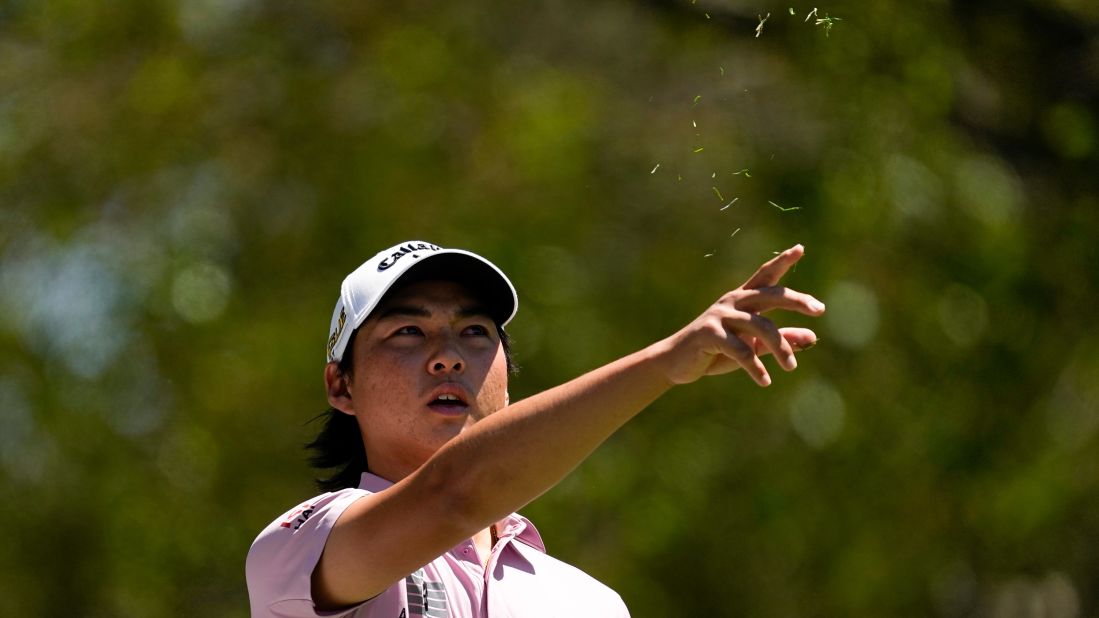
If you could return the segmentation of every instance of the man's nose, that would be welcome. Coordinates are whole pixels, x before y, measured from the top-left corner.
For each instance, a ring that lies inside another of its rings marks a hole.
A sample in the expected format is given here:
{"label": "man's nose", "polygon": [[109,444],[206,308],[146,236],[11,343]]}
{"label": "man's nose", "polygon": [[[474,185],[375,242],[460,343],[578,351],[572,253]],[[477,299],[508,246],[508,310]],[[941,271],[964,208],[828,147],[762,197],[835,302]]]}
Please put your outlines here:
{"label": "man's nose", "polygon": [[461,373],[464,369],[465,365],[462,356],[453,341],[445,341],[432,356],[429,360],[428,365],[429,374],[444,374],[454,372]]}

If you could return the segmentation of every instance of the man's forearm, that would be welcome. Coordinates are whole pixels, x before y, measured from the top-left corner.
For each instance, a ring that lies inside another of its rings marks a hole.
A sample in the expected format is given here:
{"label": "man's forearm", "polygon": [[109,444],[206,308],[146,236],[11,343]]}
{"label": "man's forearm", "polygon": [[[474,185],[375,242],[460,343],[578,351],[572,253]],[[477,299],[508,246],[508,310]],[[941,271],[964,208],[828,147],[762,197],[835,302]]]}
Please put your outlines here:
{"label": "man's forearm", "polygon": [[472,528],[484,527],[526,504],[558,483],[614,432],[672,386],[661,366],[665,342],[661,342],[585,374],[566,383],[518,402],[475,423],[437,452],[413,477],[422,476],[432,487],[445,487],[454,492],[455,516],[467,521]]}
{"label": "man's forearm", "polygon": [[682,330],[643,349],[564,384],[531,397],[480,420],[442,448],[409,481],[428,481],[427,487],[444,487],[457,515],[475,531],[531,501],[557,483],[615,431],[673,385],[692,382],[704,376],[744,369],[761,387],[772,381],[759,356],[773,354],[782,368],[791,372],[797,365],[794,354],[817,339],[813,331],[802,328],[779,328],[760,314],[773,309],[786,309],[814,317],[823,313],[826,307],[812,296],[777,285],[781,277],[803,256],[804,248],[797,244],[761,266],[745,284],[727,293]]}

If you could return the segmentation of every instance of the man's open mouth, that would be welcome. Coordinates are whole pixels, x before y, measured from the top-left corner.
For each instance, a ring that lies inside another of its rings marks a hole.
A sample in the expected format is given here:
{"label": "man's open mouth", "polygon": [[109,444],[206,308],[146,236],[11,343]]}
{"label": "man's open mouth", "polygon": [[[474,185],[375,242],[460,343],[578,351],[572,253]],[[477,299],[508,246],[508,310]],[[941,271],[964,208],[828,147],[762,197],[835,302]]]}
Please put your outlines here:
{"label": "man's open mouth", "polygon": [[428,403],[429,407],[438,412],[451,413],[450,414],[464,412],[469,406],[461,395],[454,393],[443,393],[438,395]]}

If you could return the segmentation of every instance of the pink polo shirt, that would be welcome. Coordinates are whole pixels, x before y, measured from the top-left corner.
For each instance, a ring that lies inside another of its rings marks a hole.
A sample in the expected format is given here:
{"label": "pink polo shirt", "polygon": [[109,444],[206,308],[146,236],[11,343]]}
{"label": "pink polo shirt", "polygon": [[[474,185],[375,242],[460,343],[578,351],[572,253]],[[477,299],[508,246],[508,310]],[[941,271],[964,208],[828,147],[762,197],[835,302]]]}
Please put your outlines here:
{"label": "pink polo shirt", "polygon": [[336,616],[350,616],[356,618],[532,618],[536,617],[601,618],[629,617],[628,611],[617,593],[580,570],[547,555],[540,536],[529,520],[514,513],[497,525],[499,540],[483,568],[470,538],[362,604],[336,612],[316,611],[311,594],[311,575],[334,523],[350,504],[367,494],[381,492],[393,483],[369,473],[363,473],[359,488],[326,493],[301,504],[267,526],[254,541],[247,558],[246,570],[252,618]]}

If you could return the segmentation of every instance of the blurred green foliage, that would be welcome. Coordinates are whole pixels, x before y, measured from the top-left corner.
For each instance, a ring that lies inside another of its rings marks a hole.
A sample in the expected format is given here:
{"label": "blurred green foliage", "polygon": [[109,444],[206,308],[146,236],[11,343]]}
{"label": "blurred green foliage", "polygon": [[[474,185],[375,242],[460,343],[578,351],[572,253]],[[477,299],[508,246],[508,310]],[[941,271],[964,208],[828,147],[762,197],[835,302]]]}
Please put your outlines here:
{"label": "blurred green foliage", "polygon": [[[809,253],[788,282],[827,301],[819,345],[765,391],[738,374],[675,390],[626,427],[560,486],[524,510],[541,526],[551,551],[619,589],[635,616],[1084,616],[1099,613],[1099,336],[1094,326],[1099,294],[1099,4],[1082,0],[836,3],[805,19],[813,7],[716,0],[511,3],[10,0],[0,4],[0,509],[0,616],[245,616],[243,561],[252,538],[278,513],[314,492],[300,447],[317,429],[306,422],[324,408],[320,375],[329,314],[342,276],[380,248],[411,237],[482,252],[511,273],[523,302],[513,329],[521,370],[512,397],[532,394],[670,333],[779,249],[802,241]],[[815,17],[839,16],[827,36]]]}

